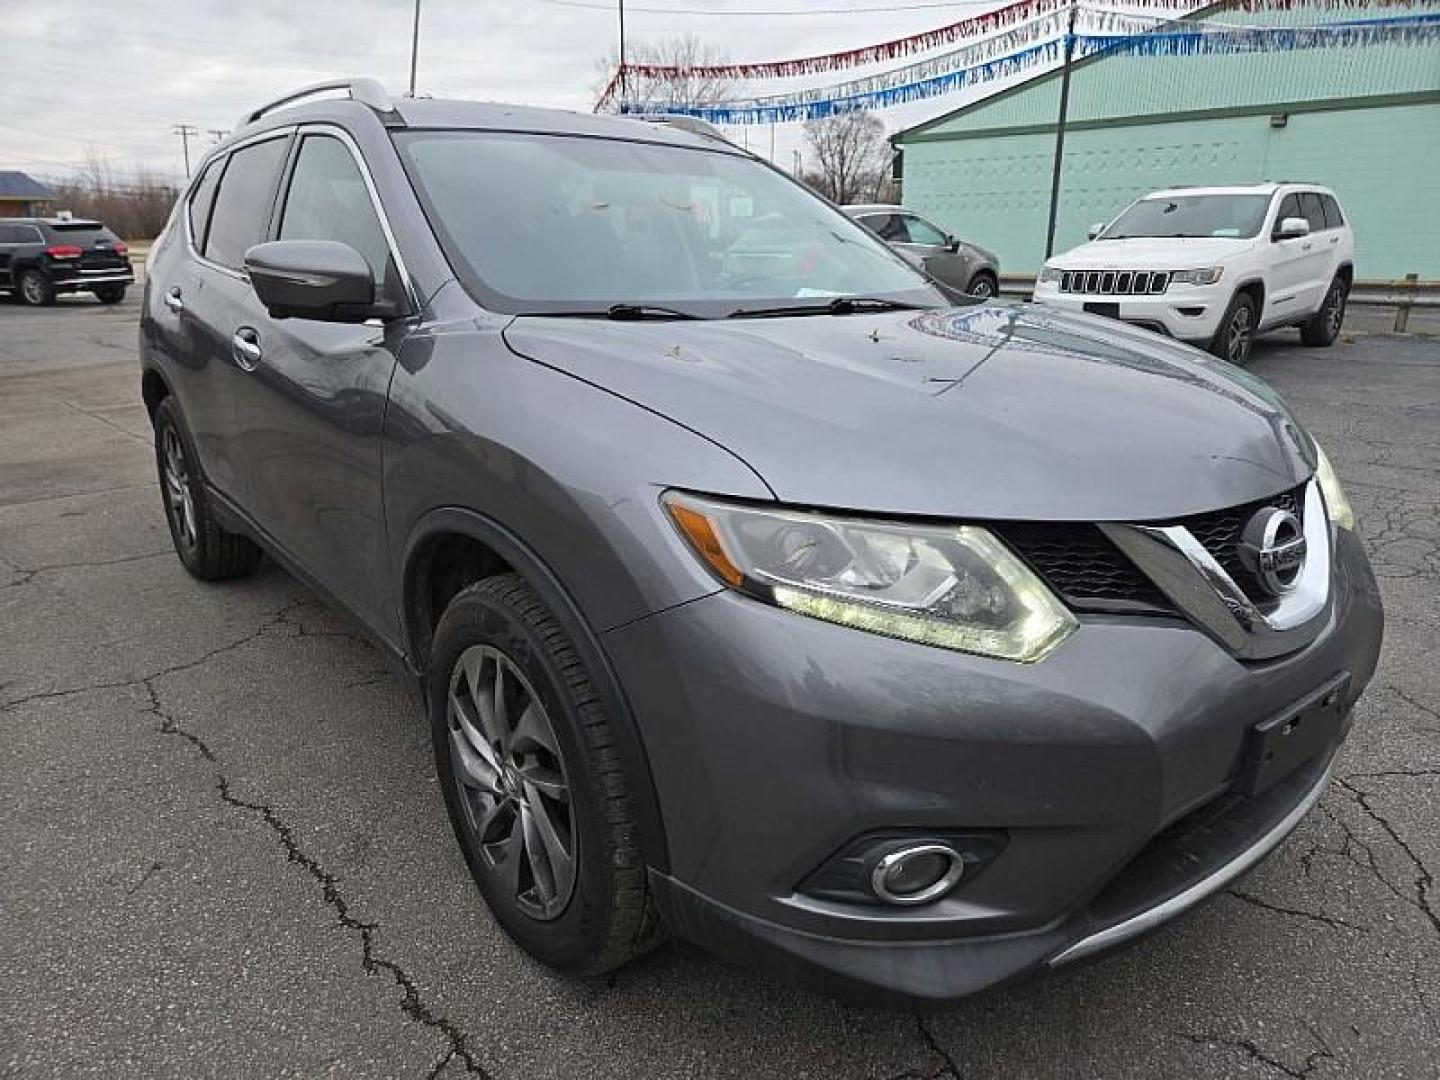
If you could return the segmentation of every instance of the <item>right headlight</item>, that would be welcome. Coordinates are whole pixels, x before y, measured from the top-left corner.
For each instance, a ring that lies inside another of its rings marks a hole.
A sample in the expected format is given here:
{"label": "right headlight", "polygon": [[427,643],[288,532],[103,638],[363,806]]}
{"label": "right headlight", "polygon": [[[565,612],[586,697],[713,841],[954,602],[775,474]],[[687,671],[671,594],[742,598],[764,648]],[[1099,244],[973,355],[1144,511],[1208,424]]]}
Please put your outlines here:
{"label": "right headlight", "polygon": [[1356,518],[1350,502],[1328,458],[1320,445],[1314,442],[1317,459],[1315,478],[1319,484],[1331,521],[1340,528],[1351,530],[1356,528]]}
{"label": "right headlight", "polygon": [[699,557],[726,586],[800,614],[869,632],[954,650],[1022,662],[1040,660],[1075,630],[1077,621],[1042,582],[987,529],[970,525],[923,525],[872,520],[730,503],[669,491],[662,500],[673,521]]}

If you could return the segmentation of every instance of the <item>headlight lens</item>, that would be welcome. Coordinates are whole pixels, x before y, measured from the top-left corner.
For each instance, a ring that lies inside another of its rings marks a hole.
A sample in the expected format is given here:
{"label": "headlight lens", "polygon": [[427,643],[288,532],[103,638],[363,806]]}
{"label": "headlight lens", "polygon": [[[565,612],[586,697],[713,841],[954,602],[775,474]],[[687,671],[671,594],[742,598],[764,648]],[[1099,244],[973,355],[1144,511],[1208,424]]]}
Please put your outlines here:
{"label": "headlight lens", "polygon": [[1171,282],[1198,285],[1209,285],[1217,283],[1223,275],[1223,267],[1217,266],[1204,268],[1172,271]]}
{"label": "headlight lens", "polygon": [[1052,283],[1057,282],[1061,279],[1062,271],[1060,268],[1047,265],[1041,269],[1038,280],[1042,283]]}
{"label": "headlight lens", "polygon": [[933,526],[893,523],[733,504],[670,491],[663,498],[665,507],[696,553],[726,585],[782,608],[865,631],[950,649],[1022,662],[1035,662],[1049,653],[1076,628],[1076,620],[1039,579],[988,531],[975,525]]}
{"label": "headlight lens", "polygon": [[1338,527],[1353,530],[1357,524],[1353,509],[1327,456],[1319,444],[1315,443],[1317,461],[1315,477],[1320,486],[1331,521]]}

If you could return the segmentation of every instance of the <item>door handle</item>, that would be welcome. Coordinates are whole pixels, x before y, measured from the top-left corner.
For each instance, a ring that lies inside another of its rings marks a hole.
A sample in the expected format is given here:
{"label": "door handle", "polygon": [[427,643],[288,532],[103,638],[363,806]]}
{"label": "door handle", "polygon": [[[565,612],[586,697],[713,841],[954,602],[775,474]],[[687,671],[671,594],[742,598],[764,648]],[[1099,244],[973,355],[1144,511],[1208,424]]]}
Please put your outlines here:
{"label": "door handle", "polygon": [[171,312],[178,313],[183,311],[185,306],[182,297],[180,288],[176,286],[170,289],[164,296],[164,302]]}
{"label": "door handle", "polygon": [[1329,243],[1332,245],[1338,244],[1339,240],[1338,236],[1330,238]]}
{"label": "door handle", "polygon": [[257,333],[253,328],[243,327],[236,331],[232,339],[232,353],[238,366],[246,371],[254,371],[261,360],[262,352]]}
{"label": "door handle", "polygon": [[1301,245],[1302,251],[1308,251],[1312,249],[1313,245],[1309,243]]}

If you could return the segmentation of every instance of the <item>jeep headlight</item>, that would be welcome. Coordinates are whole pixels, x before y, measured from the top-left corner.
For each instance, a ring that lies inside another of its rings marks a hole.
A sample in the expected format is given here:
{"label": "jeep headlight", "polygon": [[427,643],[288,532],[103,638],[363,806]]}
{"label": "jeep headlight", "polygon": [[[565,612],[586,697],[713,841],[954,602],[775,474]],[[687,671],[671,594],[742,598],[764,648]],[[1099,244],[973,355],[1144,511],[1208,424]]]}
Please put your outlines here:
{"label": "jeep headlight", "polygon": [[1045,265],[1040,272],[1038,279],[1039,283],[1054,283],[1061,280],[1062,270],[1056,266]]}
{"label": "jeep headlight", "polygon": [[1223,274],[1223,267],[1219,266],[1203,268],[1171,271],[1171,283],[1179,283],[1195,285],[1211,285],[1220,281]]}
{"label": "jeep headlight", "polygon": [[1049,653],[1077,628],[1075,619],[1042,582],[987,529],[970,525],[924,525],[853,518],[724,502],[668,491],[662,502],[691,547],[722,582],[740,592],[800,614],[874,633],[954,650],[1022,662],[1035,662]]}
{"label": "jeep headlight", "polygon": [[1357,524],[1353,509],[1327,456],[1317,441],[1314,445],[1317,458],[1315,478],[1320,487],[1330,519],[1336,526],[1352,531]]}

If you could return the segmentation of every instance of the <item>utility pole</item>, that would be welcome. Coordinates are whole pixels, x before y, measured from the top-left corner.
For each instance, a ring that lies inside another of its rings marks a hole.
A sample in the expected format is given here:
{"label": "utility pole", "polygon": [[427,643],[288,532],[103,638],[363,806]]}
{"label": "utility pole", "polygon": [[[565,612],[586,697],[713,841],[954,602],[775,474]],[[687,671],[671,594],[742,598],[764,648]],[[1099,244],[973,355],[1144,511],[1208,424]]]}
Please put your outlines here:
{"label": "utility pole", "polygon": [[408,96],[414,98],[416,91],[416,83],[418,56],[418,45],[421,8],[421,0],[414,0],[414,13],[412,31],[412,45]]}
{"label": "utility pole", "polygon": [[1076,0],[1070,0],[1066,33],[1064,41],[1064,56],[1052,174],[1052,180],[1045,251],[1045,259],[1049,259],[1053,253],[1062,169],[1062,163],[1068,111],[1068,102],[1075,35],[1076,10]]}
{"label": "utility pole", "polygon": [[802,173],[802,164],[801,151],[798,149],[792,149],[792,159],[793,163],[792,176],[797,179],[801,179]]}
{"label": "utility pole", "polygon": [[191,175],[190,160],[188,148],[189,137],[200,135],[200,129],[193,125],[183,123],[172,125],[172,131],[180,136],[182,140],[182,148],[184,159],[185,173],[188,180]]}
{"label": "utility pole", "polygon": [[625,29],[625,15],[624,0],[618,0],[619,38],[618,48],[619,52],[619,80],[620,112],[625,112],[628,94],[627,77],[627,63]]}

